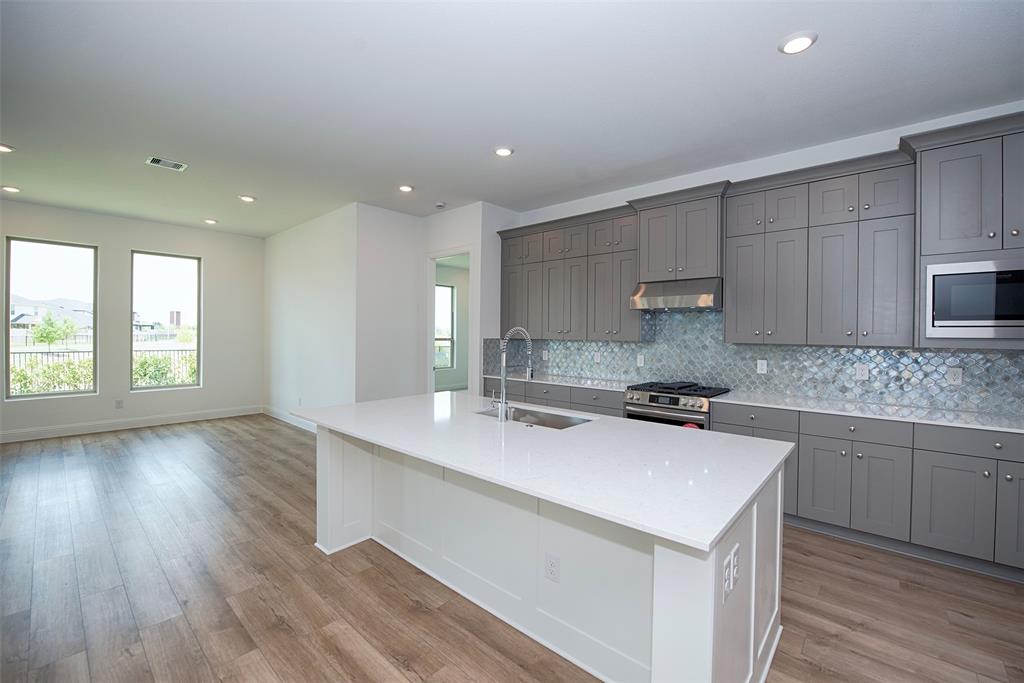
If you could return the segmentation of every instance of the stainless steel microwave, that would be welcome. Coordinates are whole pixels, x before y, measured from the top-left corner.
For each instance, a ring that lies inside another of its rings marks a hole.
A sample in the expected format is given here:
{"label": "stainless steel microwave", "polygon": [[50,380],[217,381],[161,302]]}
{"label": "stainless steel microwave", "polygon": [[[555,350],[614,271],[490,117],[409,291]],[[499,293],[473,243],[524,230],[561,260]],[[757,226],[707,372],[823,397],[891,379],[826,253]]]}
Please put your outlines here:
{"label": "stainless steel microwave", "polygon": [[1024,257],[996,260],[934,264],[926,265],[926,309],[928,313],[925,336],[931,338],[965,338],[1010,339],[1024,338]]}

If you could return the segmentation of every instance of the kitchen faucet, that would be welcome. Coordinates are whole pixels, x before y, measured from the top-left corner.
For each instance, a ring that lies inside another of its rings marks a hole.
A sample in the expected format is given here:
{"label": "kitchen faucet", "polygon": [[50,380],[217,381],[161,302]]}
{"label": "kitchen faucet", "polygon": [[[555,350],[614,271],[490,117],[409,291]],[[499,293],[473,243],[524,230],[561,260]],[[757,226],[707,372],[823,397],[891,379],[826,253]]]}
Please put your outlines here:
{"label": "kitchen faucet", "polygon": [[518,325],[508,330],[500,342],[500,363],[501,367],[500,378],[500,400],[498,406],[498,420],[500,424],[507,420],[508,406],[506,396],[507,364],[507,349],[510,338],[514,335],[518,334],[526,340],[527,350],[527,360],[526,377],[527,381],[533,380],[532,355],[532,339],[526,329]]}

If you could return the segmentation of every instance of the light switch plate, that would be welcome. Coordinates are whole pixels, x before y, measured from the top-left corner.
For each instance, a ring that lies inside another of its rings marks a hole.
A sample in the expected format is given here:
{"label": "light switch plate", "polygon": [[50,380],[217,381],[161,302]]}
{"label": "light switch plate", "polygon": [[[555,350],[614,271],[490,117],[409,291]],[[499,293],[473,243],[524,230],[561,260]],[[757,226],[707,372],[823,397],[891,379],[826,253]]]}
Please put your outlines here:
{"label": "light switch plate", "polygon": [[863,363],[855,363],[855,379],[859,381],[869,380],[869,369],[867,364]]}
{"label": "light switch plate", "polygon": [[949,367],[946,372],[946,379],[949,385],[958,386],[962,385],[963,381],[963,369],[960,367]]}
{"label": "light switch plate", "polygon": [[548,351],[547,349],[543,349],[541,353],[541,356],[542,360],[547,361],[549,358]]}
{"label": "light switch plate", "polygon": [[639,367],[643,367],[645,363],[645,358],[644,354],[640,353],[636,355],[636,366]]}
{"label": "light switch plate", "polygon": [[768,363],[766,359],[759,359],[756,366],[757,370],[757,374],[767,374],[768,368]]}

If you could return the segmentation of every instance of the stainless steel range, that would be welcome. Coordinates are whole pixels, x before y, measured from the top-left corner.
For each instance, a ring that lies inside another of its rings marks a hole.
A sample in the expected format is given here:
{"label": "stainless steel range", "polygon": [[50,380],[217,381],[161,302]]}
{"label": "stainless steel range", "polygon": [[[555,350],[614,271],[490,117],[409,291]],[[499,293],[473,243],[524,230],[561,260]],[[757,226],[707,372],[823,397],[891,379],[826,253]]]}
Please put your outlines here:
{"label": "stainless steel range", "polygon": [[709,427],[710,398],[726,393],[730,390],[726,388],[704,386],[691,382],[648,382],[627,387],[624,402],[624,413],[626,418],[671,424],[690,428],[705,429]]}

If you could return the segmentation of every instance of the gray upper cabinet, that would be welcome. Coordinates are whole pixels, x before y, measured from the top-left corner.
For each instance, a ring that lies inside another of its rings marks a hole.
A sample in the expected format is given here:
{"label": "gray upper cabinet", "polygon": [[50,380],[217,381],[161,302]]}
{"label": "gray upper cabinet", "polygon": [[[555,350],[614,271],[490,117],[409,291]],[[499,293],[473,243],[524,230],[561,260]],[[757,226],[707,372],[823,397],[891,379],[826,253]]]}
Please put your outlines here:
{"label": "gray upper cabinet", "polygon": [[1003,248],[1024,248],[1024,132],[1003,137]]}
{"label": "gray upper cabinet", "polygon": [[1002,151],[1002,138],[994,138],[923,151],[919,156],[921,199],[921,253],[925,255],[954,253],[998,249],[1002,248],[1002,208],[1003,204]]}
{"label": "gray upper cabinet", "polygon": [[844,223],[831,226],[816,227],[809,230],[808,282],[808,312],[807,343],[836,346],[854,345],[857,326],[858,250],[858,223]]}
{"label": "gray upper cabinet", "polygon": [[564,258],[573,258],[584,257],[588,255],[589,232],[588,225],[582,225],[565,228],[562,241],[565,250],[563,254]]}
{"label": "gray upper cabinet", "polygon": [[644,282],[661,281],[675,279],[676,237],[676,206],[668,206],[641,211],[639,215],[639,281]]}
{"label": "gray upper cabinet", "polygon": [[987,560],[993,560],[997,485],[997,462],[991,459],[929,451],[915,450],[913,464],[912,519],[911,542],[926,546]]}
{"label": "gray upper cabinet", "polygon": [[780,188],[764,192],[765,215],[766,221],[764,226],[767,231],[778,231],[799,228],[804,228],[808,226],[808,184],[801,184],[795,186]]}
{"label": "gray upper cabinet", "polygon": [[726,201],[726,237],[734,237],[757,234],[765,232],[765,192],[756,192],[750,194],[728,197]]}
{"label": "gray upper cabinet", "polygon": [[502,239],[502,266],[508,266],[540,262],[543,258],[543,233],[536,233],[531,235]]}
{"label": "gray upper cabinet", "polygon": [[543,287],[543,262],[537,262],[523,266],[521,298],[521,325],[525,327],[533,339],[544,339],[543,314],[544,292]]}
{"label": "gray upper cabinet", "polygon": [[855,220],[859,217],[858,209],[859,201],[859,176],[851,175],[809,183],[809,206],[808,213],[810,226],[828,225],[847,222]]}
{"label": "gray upper cabinet", "polygon": [[765,263],[764,268],[764,343],[803,344],[807,342],[807,314],[808,232],[805,228],[769,233],[764,236]]}
{"label": "gray upper cabinet", "polygon": [[720,256],[719,247],[721,240],[719,217],[719,199],[714,197],[676,205],[676,241],[675,272],[676,278],[693,278],[716,277],[720,275]]}
{"label": "gray upper cabinet", "polygon": [[506,266],[502,268],[501,283],[501,307],[500,314],[502,334],[509,329],[516,326],[521,326],[525,323],[523,289],[523,276],[524,270],[523,266]]}
{"label": "gray upper cabinet", "polygon": [[853,442],[850,527],[855,529],[905,541],[910,541],[912,451],[908,448]]}
{"label": "gray upper cabinet", "polygon": [[549,261],[564,259],[565,247],[563,240],[564,236],[564,230],[560,229],[542,233],[543,237],[543,260]]}
{"label": "gray upper cabinet", "polygon": [[910,214],[915,212],[915,174],[913,165],[907,165],[861,174],[859,178],[859,218],[863,220]]}
{"label": "gray upper cabinet", "polygon": [[763,343],[762,329],[764,325],[765,277],[765,235],[750,235],[741,237],[727,238],[726,244],[725,305],[725,341],[729,343]]}
{"label": "gray upper cabinet", "polygon": [[543,339],[563,339],[567,329],[565,318],[566,286],[565,265],[565,260],[552,260],[543,262],[543,286],[542,323]]}
{"label": "gray upper cabinet", "polygon": [[1001,563],[1024,569],[1024,464],[999,461],[998,466],[997,505],[996,524],[995,561]]}
{"label": "gray upper cabinet", "polygon": [[525,264],[531,264],[540,263],[543,259],[543,233],[536,233],[522,237],[523,242],[522,261]]}
{"label": "gray upper cabinet", "polygon": [[858,344],[876,346],[911,346],[913,342],[914,310],[914,219],[912,214],[862,222],[859,226],[859,253],[857,302],[858,310]]}
{"label": "gray upper cabinet", "polygon": [[642,333],[641,322],[641,311],[629,308],[629,301],[638,283],[638,253],[634,251],[615,252],[614,256],[615,288],[617,295],[613,305],[614,316],[612,332],[612,339],[616,341],[631,342],[640,341]]}
{"label": "gray upper cabinet", "polygon": [[629,251],[637,249],[638,241],[638,218],[636,214],[589,224],[589,255],[595,255],[620,251]]}
{"label": "gray upper cabinet", "polygon": [[587,295],[588,277],[587,257],[555,261],[546,261],[543,265],[543,307],[542,311],[544,338],[570,340],[586,340],[587,330]]}
{"label": "gray upper cabinet", "polygon": [[798,511],[800,516],[844,527],[850,527],[851,499],[851,441],[807,435],[801,435],[799,447],[798,496]]}
{"label": "gray upper cabinet", "polygon": [[591,255],[588,259],[588,309],[587,340],[611,340],[615,322],[614,309],[617,292],[615,286],[614,254],[607,254]]}

